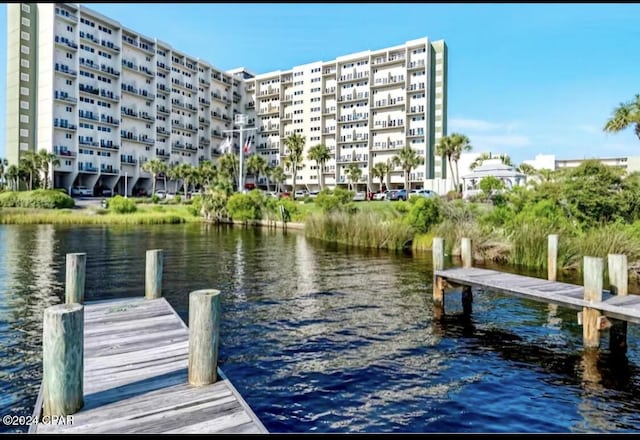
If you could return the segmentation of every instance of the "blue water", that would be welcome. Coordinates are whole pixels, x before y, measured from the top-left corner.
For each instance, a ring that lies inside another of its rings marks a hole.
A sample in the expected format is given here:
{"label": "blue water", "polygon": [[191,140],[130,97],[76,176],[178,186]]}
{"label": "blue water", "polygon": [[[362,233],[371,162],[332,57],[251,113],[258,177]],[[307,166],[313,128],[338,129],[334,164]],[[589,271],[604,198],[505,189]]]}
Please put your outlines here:
{"label": "blue water", "polygon": [[[349,250],[307,240],[298,232],[219,228],[201,225],[108,227],[0,226],[0,409],[2,414],[31,415],[41,376],[41,322],[43,309],[63,298],[64,254],[71,252],[87,252],[87,300],[143,294],[145,250],[155,248],[165,249],[163,294],[187,322],[189,291],[211,287],[223,291],[223,316],[219,364],[270,432],[535,433],[606,432],[640,432],[640,378],[637,327],[629,325],[629,355],[615,359],[608,354],[606,335],[602,340],[603,349],[595,360],[583,354],[575,311],[476,290],[471,317],[463,315],[459,292],[447,293],[444,320],[436,323],[432,313],[430,256]],[[0,432],[24,431],[0,425]]]}

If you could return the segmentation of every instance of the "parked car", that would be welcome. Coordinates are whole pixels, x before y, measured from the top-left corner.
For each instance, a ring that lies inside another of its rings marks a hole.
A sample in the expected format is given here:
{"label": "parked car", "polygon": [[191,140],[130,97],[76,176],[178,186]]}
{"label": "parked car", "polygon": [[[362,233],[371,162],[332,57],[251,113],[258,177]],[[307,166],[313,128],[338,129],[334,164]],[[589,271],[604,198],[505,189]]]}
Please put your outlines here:
{"label": "parked car", "polygon": [[394,200],[398,200],[398,195],[397,197],[398,191],[399,190],[388,190],[386,194],[386,200],[390,200],[390,201]]}
{"label": "parked car", "polygon": [[296,190],[295,193],[295,198],[301,198],[307,195],[309,193],[305,190]]}
{"label": "parked car", "polygon": [[111,197],[113,196],[113,192],[111,189],[107,188],[103,188],[101,192],[102,196],[105,197]]}
{"label": "parked car", "polygon": [[319,192],[320,191],[312,191],[309,193],[309,197],[312,198],[314,198],[318,196]]}
{"label": "parked car", "polygon": [[387,195],[387,199],[390,200],[399,200],[406,201],[408,197],[407,194],[407,190],[405,189],[401,189],[399,190],[393,190]]}
{"label": "parked car", "polygon": [[175,197],[175,194],[173,193],[169,193],[164,190],[160,190],[155,193],[160,199],[171,199]]}
{"label": "parked car", "polygon": [[366,192],[362,192],[362,191],[360,192],[356,192],[353,197],[352,200],[355,201],[365,201],[366,199]]}
{"label": "parked car", "polygon": [[410,198],[411,196],[415,196],[428,197],[426,198],[433,197],[438,197],[438,194],[431,190],[424,189],[420,189],[418,190],[412,190],[410,193]]}
{"label": "parked car", "polygon": [[386,195],[388,192],[389,191],[385,191],[383,192],[379,192],[374,194],[373,196],[373,200],[384,200],[386,199]]}
{"label": "parked car", "polygon": [[77,186],[71,188],[71,195],[74,196],[93,196],[93,191],[92,189],[85,186]]}

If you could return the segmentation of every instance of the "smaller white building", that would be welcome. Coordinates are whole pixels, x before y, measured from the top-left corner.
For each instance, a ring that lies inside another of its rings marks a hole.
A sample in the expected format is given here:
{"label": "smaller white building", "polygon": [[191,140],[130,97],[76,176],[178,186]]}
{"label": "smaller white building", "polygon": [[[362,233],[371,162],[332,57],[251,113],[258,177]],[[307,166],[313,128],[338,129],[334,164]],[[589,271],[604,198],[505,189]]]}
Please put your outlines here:
{"label": "smaller white building", "polygon": [[510,189],[516,186],[521,186],[526,184],[527,176],[517,170],[512,166],[506,165],[502,163],[501,159],[487,159],[479,166],[469,173],[461,176],[461,180],[463,188],[463,198],[466,199],[482,192],[479,185],[481,180],[488,176],[492,176],[498,178],[504,183],[506,188]]}

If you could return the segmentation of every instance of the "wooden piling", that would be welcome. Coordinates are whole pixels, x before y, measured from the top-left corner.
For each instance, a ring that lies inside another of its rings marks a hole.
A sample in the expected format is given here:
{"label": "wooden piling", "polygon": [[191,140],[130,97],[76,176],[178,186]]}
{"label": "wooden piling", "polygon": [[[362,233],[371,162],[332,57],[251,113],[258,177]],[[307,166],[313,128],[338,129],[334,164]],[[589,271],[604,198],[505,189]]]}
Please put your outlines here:
{"label": "wooden piling", "polygon": [[65,303],[70,304],[75,303],[80,304],[84,304],[85,279],[86,267],[86,253],[70,253],[66,255],[66,268],[65,291]]}
{"label": "wooden piling", "polygon": [[[627,256],[622,254],[608,254],[608,267],[610,288],[610,292],[619,296],[624,296],[628,295],[628,271]],[[617,354],[624,354],[627,350],[627,322],[622,320],[611,319],[612,325],[610,329],[610,336],[609,340],[611,352]]]}
{"label": "wooden piling", "polygon": [[444,312],[444,281],[440,276],[435,275],[435,271],[444,270],[444,239],[440,237],[434,237],[432,242],[433,268],[434,273],[433,280],[433,291],[434,313],[436,318],[440,317]]}
{"label": "wooden piling", "polygon": [[557,267],[558,245],[558,234],[549,234],[548,237],[548,261],[547,265],[548,273],[548,281],[556,281],[557,275]]}
{"label": "wooden piling", "polygon": [[[461,252],[462,264],[463,268],[471,268],[473,265],[473,258],[472,243],[469,238],[463,237],[461,240]],[[472,290],[471,286],[462,286],[462,296],[463,313],[467,315],[472,313],[471,307],[473,300]]]}
{"label": "wooden piling", "polygon": [[[584,300],[590,302],[599,302],[602,300],[603,280],[603,262],[602,258],[584,256],[583,260],[584,292]],[[583,342],[585,348],[599,348],[599,323],[600,311],[587,307],[583,307],[582,319],[583,331]]]}
{"label": "wooden piling", "polygon": [[45,309],[43,323],[43,416],[63,416],[73,414],[83,407],[83,401],[84,319],[84,308],[80,303],[54,305]]}
{"label": "wooden piling", "polygon": [[146,255],[145,288],[145,297],[148,299],[154,299],[161,298],[162,294],[162,284],[163,262],[163,250],[159,249],[147,250]]}
{"label": "wooden piling", "polygon": [[199,290],[191,292],[189,296],[189,345],[188,368],[188,380],[191,385],[200,386],[215,383],[217,379],[217,371],[220,321],[220,294],[218,290],[209,289],[207,290]]}

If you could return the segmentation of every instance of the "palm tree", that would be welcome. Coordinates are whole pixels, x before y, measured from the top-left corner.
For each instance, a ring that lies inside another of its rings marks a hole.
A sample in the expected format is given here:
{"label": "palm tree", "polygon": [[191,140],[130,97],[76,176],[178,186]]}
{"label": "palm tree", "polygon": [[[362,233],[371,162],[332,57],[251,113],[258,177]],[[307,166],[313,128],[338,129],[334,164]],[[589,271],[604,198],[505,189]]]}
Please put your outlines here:
{"label": "palm tree", "polygon": [[12,164],[7,167],[4,173],[5,176],[10,185],[9,186],[11,190],[17,191],[19,187],[18,181],[19,177],[19,170],[18,166]]}
{"label": "palm tree", "polygon": [[387,162],[379,162],[375,164],[371,171],[372,178],[380,178],[380,185],[379,192],[382,192],[383,182],[390,172],[393,168],[388,160]]}
{"label": "palm tree", "polygon": [[285,180],[286,179],[286,175],[283,168],[280,165],[273,167],[271,171],[271,178],[274,182],[276,185],[276,191],[279,192],[282,190],[281,185]]}
{"label": "palm tree", "polygon": [[[266,174],[267,163],[265,159],[260,155],[256,154],[252,154],[252,155],[248,157],[246,164],[247,170],[248,172],[253,174],[255,178],[255,182],[257,182],[260,174]],[[267,184],[267,191],[268,189],[268,182]]]}
{"label": "palm tree", "polygon": [[603,130],[607,132],[615,133],[623,130],[630,126],[634,126],[634,130],[637,137],[640,139],[640,94],[635,95],[635,99],[626,103],[622,103],[615,109],[611,118],[606,123]]}
{"label": "palm tree", "polygon": [[451,178],[452,184],[457,190],[456,182],[453,169],[452,158],[455,149],[453,137],[449,136],[443,136],[440,140],[436,146],[436,153],[437,155],[447,159],[451,173]]}
{"label": "palm tree", "polygon": [[24,155],[19,161],[19,169],[22,169],[23,173],[29,176],[28,185],[28,189],[30,192],[33,188],[34,174],[38,173],[41,167],[40,165],[41,161],[40,159],[34,152],[28,151]]}
{"label": "palm tree", "polygon": [[331,153],[327,146],[323,144],[317,144],[309,149],[307,155],[307,159],[316,161],[318,177],[318,181],[320,186],[321,191],[324,187],[324,175],[323,171],[326,161],[331,158]]}
{"label": "palm tree", "polygon": [[523,162],[519,165],[517,169],[522,173],[528,176],[532,176],[536,174],[537,172],[536,167],[535,169],[532,165]]}
{"label": "palm tree", "polygon": [[500,159],[504,165],[513,166],[512,160],[508,154],[502,153],[497,156],[493,156],[491,153],[487,153],[483,152],[475,160],[470,166],[470,169],[473,170],[482,164],[485,160],[492,159]]}
{"label": "palm tree", "polygon": [[462,151],[471,151],[472,147],[470,143],[469,138],[465,135],[458,133],[453,133],[451,136],[452,139],[453,149],[451,156],[451,160],[455,163],[456,174],[455,177],[455,187],[457,190],[460,188],[459,175],[458,163],[460,159]]}
{"label": "palm tree", "polygon": [[[161,160],[157,158],[152,159],[146,162],[142,165],[142,169],[152,175],[152,195],[156,194],[156,182],[158,174],[162,173],[164,172],[166,176],[167,169],[167,165]],[[166,190],[166,180],[165,182],[165,192]]]}
{"label": "palm tree", "polygon": [[220,173],[225,176],[236,186],[239,174],[239,161],[238,157],[234,154],[230,153],[224,153],[218,160],[218,165]]}
{"label": "palm tree", "polygon": [[[177,185],[177,179],[182,179],[183,183],[183,187],[185,199],[187,198],[189,183],[195,177],[195,172],[196,168],[191,165],[187,163],[181,163],[175,167],[176,183]],[[177,187],[176,192],[177,194]]]}
{"label": "palm tree", "polygon": [[44,177],[43,188],[47,189],[51,183],[49,179],[49,172],[52,172],[53,166],[60,166],[60,160],[56,156],[56,155],[44,149],[41,149],[38,154]]}
{"label": "palm tree", "polygon": [[406,145],[397,155],[393,157],[392,162],[394,166],[400,166],[404,172],[404,188],[409,192],[409,176],[411,171],[415,168],[419,166],[424,164],[424,157],[419,155],[416,150],[415,150],[408,145]]}
{"label": "palm tree", "polygon": [[200,184],[206,189],[212,185],[216,177],[217,172],[217,168],[210,160],[205,160],[199,164]]}
{"label": "palm tree", "polygon": [[302,164],[303,156],[303,152],[305,144],[305,137],[298,134],[292,134],[284,139],[284,143],[289,152],[289,153],[284,159],[284,163],[287,168],[291,170],[292,174],[292,199],[295,200],[295,195],[297,172],[299,168],[303,168],[304,164]]}
{"label": "palm tree", "polygon": [[[354,190],[354,184],[361,178],[362,174],[362,170],[359,166],[354,163],[350,163],[347,168],[345,173],[350,183],[349,188]],[[357,186],[355,186],[355,190],[357,190]]]}
{"label": "palm tree", "polygon": [[6,175],[5,172],[8,165],[8,161],[9,160],[0,158],[0,188],[1,190],[4,186],[4,179]]}

